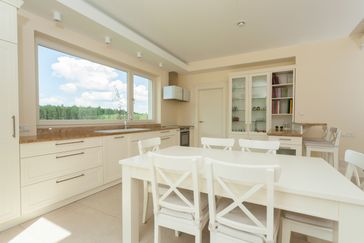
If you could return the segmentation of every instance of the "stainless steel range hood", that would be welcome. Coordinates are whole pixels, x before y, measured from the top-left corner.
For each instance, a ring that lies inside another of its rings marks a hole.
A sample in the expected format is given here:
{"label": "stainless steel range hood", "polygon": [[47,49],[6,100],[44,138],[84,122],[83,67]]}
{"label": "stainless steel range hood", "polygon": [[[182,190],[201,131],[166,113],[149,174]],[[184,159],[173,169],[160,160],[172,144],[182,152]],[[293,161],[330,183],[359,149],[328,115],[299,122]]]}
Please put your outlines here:
{"label": "stainless steel range hood", "polygon": [[190,94],[189,90],[186,89],[179,86],[178,85],[178,73],[176,72],[169,72],[169,85],[164,87],[163,90],[163,99],[166,100],[174,100],[188,102],[190,99]]}

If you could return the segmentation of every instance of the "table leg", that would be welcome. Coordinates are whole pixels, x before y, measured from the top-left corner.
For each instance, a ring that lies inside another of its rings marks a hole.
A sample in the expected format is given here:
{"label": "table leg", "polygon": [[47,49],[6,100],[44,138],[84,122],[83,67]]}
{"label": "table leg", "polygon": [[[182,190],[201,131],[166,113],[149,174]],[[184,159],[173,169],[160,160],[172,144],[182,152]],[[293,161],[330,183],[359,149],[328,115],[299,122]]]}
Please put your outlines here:
{"label": "table leg", "polygon": [[128,166],[123,166],[122,173],[122,236],[123,242],[132,243],[139,243],[139,185],[140,181],[131,177],[131,170]]}
{"label": "table leg", "polygon": [[338,243],[360,243],[364,242],[363,226],[362,222],[364,218],[364,207],[355,205],[345,204],[341,204],[339,211],[338,234]]}

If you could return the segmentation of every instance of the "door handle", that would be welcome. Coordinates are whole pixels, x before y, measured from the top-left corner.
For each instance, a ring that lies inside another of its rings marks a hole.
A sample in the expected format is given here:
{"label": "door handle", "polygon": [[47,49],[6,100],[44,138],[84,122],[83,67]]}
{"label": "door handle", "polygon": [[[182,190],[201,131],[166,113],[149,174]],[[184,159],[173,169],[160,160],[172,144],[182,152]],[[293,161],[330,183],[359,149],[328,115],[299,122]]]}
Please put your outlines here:
{"label": "door handle", "polygon": [[16,136],[16,122],[15,115],[13,115],[12,118],[13,131],[12,136],[14,139]]}
{"label": "door handle", "polygon": [[204,121],[199,121],[199,123],[204,123]]}

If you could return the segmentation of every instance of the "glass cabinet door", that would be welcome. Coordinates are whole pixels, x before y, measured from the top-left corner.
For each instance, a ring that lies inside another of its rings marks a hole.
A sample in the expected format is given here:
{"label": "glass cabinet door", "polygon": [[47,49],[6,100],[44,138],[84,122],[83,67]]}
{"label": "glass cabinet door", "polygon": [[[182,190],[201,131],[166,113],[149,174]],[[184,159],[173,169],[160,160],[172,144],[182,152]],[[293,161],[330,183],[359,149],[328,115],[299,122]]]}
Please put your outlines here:
{"label": "glass cabinet door", "polygon": [[231,106],[232,112],[232,119],[231,117],[232,127],[231,125],[232,132],[245,132],[246,130],[246,101],[247,103],[246,96],[247,77],[239,77],[237,78],[232,78],[232,108]]}
{"label": "glass cabinet door", "polygon": [[255,132],[266,132],[267,126],[267,98],[268,88],[267,90],[268,78],[268,74],[264,74],[260,75],[251,75],[251,101],[250,106],[251,112],[250,123],[251,121],[250,131]]}

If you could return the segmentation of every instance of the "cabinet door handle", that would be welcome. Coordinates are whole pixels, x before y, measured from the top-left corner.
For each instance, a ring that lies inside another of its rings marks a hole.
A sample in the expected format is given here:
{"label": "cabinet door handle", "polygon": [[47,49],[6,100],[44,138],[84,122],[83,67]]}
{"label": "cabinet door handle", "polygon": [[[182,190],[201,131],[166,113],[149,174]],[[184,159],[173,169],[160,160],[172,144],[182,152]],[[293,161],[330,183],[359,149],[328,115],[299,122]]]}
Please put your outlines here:
{"label": "cabinet door handle", "polygon": [[85,154],[85,152],[82,152],[78,153],[71,154],[60,156],[56,156],[56,159],[64,158],[69,157],[81,155]]}
{"label": "cabinet door handle", "polygon": [[169,137],[164,137],[166,138],[161,138],[161,140],[167,140],[171,138]]}
{"label": "cabinet door handle", "polygon": [[54,144],[57,146],[64,145],[74,144],[83,143],[85,142],[81,140],[81,141],[66,142],[62,143],[58,143]]}
{"label": "cabinet door handle", "polygon": [[118,136],[114,137],[114,139],[121,139],[125,137],[126,136]]}
{"label": "cabinet door handle", "polygon": [[169,133],[171,131],[167,130],[169,131],[162,131],[159,133]]}
{"label": "cabinet door handle", "polygon": [[199,123],[204,123],[204,121],[199,121]]}
{"label": "cabinet door handle", "polygon": [[12,136],[14,139],[16,136],[16,122],[15,115],[13,115],[12,118],[13,131]]}
{"label": "cabinet door handle", "polygon": [[287,138],[279,138],[280,141],[291,141],[291,139]]}
{"label": "cabinet door handle", "polygon": [[57,184],[60,183],[74,179],[85,176],[85,174],[82,174],[72,177],[60,180],[57,180],[56,182]]}

